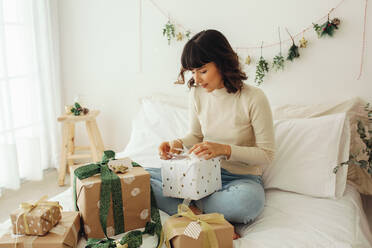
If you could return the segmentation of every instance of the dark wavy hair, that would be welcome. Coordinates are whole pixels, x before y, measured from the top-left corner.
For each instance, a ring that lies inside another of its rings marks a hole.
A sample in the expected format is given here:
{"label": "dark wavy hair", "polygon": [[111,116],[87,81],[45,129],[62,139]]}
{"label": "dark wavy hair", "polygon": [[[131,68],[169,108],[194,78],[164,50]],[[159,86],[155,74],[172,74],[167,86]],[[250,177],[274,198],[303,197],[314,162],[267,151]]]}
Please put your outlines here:
{"label": "dark wavy hair", "polygon": [[[240,92],[243,85],[243,80],[247,79],[246,75],[241,69],[238,56],[234,51],[225,36],[220,32],[216,30],[204,30],[193,36],[184,46],[181,58],[181,70],[179,74],[180,82],[185,83],[184,72],[198,68],[210,62],[214,62],[222,76],[224,86],[228,93],[233,93]],[[188,82],[188,88],[195,87],[195,82],[192,77]]]}

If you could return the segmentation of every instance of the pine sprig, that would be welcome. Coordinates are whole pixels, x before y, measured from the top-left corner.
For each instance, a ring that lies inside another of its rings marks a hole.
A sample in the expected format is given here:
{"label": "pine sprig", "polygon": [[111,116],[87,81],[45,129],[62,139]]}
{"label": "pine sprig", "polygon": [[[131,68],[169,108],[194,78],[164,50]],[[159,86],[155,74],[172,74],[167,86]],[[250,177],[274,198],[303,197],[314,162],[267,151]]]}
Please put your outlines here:
{"label": "pine sprig", "polygon": [[263,79],[269,70],[269,66],[267,61],[261,56],[258,63],[256,67],[256,73],[255,82],[259,85],[263,83]]}
{"label": "pine sprig", "polygon": [[273,62],[272,67],[275,71],[282,70],[284,69],[284,58],[280,52],[278,55],[277,55],[273,58]]}
{"label": "pine sprig", "polygon": [[298,46],[296,45],[294,40],[292,36],[289,32],[287,28],[286,30],[292,41],[292,45],[289,50],[288,53],[287,60],[293,61],[294,58],[298,58],[300,56]]}
{"label": "pine sprig", "polygon": [[290,48],[288,53],[287,60],[293,61],[294,58],[298,58],[300,56],[298,48],[298,46],[293,42],[292,46]]}
{"label": "pine sprig", "polygon": [[169,20],[165,25],[163,29],[163,36],[166,36],[168,41],[168,45],[170,45],[171,39],[175,37],[175,28],[174,24],[172,24]]}

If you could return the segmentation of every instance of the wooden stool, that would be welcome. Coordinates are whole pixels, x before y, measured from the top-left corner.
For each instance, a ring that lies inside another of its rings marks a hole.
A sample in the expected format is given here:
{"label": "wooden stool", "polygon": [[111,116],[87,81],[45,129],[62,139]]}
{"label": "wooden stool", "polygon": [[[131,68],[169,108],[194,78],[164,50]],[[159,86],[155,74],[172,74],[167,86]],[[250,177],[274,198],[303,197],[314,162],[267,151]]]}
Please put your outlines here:
{"label": "wooden stool", "polygon": [[[77,159],[91,158],[93,162],[97,162],[101,161],[104,149],[103,141],[96,122],[96,116],[101,112],[98,110],[92,110],[86,115],[79,116],[75,116],[71,114],[67,115],[67,114],[58,117],[58,121],[62,123],[62,148],[60,164],[58,182],[59,186],[63,186],[66,173],[67,164],[69,166],[74,164],[74,160]],[[90,146],[75,146],[74,140],[75,132],[75,123],[80,121],[84,121],[86,126],[88,137],[90,142]],[[83,153],[75,154],[75,151],[89,151],[90,149],[90,153]]]}

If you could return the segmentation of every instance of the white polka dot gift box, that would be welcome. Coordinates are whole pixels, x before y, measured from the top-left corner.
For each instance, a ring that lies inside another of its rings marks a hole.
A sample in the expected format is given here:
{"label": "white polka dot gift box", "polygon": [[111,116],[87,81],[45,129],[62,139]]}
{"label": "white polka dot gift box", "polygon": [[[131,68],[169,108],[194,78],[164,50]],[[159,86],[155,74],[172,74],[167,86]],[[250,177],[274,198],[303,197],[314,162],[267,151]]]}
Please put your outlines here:
{"label": "white polka dot gift box", "polygon": [[47,201],[47,196],[44,196],[39,200],[33,203],[29,203],[27,202],[21,203],[19,208],[13,211],[10,215],[12,225],[12,229],[14,234],[31,235],[36,235],[43,236],[56,225],[60,221],[61,217],[61,207],[58,202]]}
{"label": "white polka dot gift box", "polygon": [[162,163],[162,167],[161,171],[162,177],[163,195],[165,196],[186,199],[197,200],[213,193],[221,188],[221,170],[220,165],[221,159],[220,157],[207,160],[196,157],[191,154],[191,156],[178,156],[170,160],[166,160]]}
{"label": "white polka dot gift box", "polygon": [[[139,228],[145,227],[146,222],[150,221],[150,175],[147,171],[140,167],[134,167],[129,169],[123,174],[120,173],[116,174],[120,179],[121,183],[122,198],[124,221],[124,230],[127,231]],[[82,180],[76,179],[77,204],[83,220],[85,233],[88,238],[96,238],[100,239],[105,237],[100,222],[100,198],[101,178],[99,173],[93,176]],[[110,199],[110,206],[107,217],[107,226],[106,231],[108,236],[115,236],[115,231],[114,218],[112,205],[112,201]],[[70,167],[72,176],[74,174],[73,171],[83,165],[75,165]]]}

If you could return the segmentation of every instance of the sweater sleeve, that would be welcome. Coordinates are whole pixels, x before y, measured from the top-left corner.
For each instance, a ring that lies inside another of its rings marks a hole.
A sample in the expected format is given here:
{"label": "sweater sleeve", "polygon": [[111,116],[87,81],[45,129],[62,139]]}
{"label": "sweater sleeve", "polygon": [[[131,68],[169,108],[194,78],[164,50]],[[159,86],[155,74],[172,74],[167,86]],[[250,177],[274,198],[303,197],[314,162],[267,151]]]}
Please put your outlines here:
{"label": "sweater sleeve", "polygon": [[197,112],[197,102],[198,102],[195,95],[195,88],[193,87],[190,92],[189,95],[189,132],[185,137],[181,138],[182,141],[184,145],[188,148],[190,148],[195,144],[202,142],[204,137],[202,133],[201,127]]}
{"label": "sweater sleeve", "polygon": [[231,145],[231,154],[229,160],[232,161],[238,161],[254,165],[262,165],[264,166],[271,163],[274,157],[275,151],[275,142],[273,122],[272,112],[267,98],[262,90],[258,89],[253,95],[248,110],[249,117],[250,117],[255,137],[255,141],[256,145],[252,147],[243,146]]}

